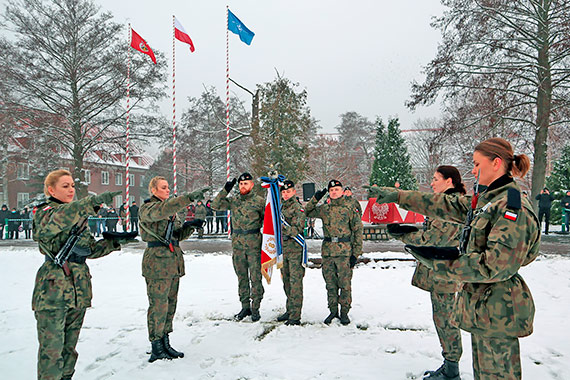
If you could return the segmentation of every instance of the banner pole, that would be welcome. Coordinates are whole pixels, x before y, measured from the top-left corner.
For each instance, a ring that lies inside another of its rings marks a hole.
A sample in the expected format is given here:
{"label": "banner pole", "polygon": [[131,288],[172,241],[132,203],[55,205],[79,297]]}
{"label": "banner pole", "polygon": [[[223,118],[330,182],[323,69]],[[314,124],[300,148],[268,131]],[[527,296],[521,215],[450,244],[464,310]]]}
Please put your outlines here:
{"label": "banner pole", "polygon": [[173,187],[174,195],[177,195],[177,166],[176,143],[176,124],[175,111],[176,107],[175,96],[175,17],[173,14],[173,30],[172,61],[172,89],[173,115],[172,119],[173,133]]}
{"label": "banner pole", "polygon": [[126,196],[124,205],[125,217],[125,223],[124,230],[129,231],[130,225],[129,195],[130,179],[129,172],[130,150],[130,77],[131,55],[131,50],[130,46],[132,37],[131,25],[129,22],[128,32],[129,30],[129,40],[127,56],[127,93],[126,128],[126,157],[125,155],[126,163],[126,178],[125,182],[126,186]]}
{"label": "banner pole", "polygon": [[[229,24],[229,7],[227,4],[226,9],[226,163],[227,181],[230,181],[230,100],[229,83],[230,79],[229,68],[229,32],[228,28]],[[231,235],[231,217],[229,209],[227,215],[228,239]]]}

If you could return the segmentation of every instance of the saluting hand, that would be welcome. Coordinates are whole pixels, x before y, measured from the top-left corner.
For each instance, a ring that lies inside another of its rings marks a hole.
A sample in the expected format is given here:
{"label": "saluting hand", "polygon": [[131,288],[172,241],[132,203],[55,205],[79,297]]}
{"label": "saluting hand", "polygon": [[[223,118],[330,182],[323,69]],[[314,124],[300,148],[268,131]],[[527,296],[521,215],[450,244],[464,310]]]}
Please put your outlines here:
{"label": "saluting hand", "polygon": [[225,186],[224,184],[224,189],[229,193],[232,189],[236,183],[238,179],[234,178],[230,181],[226,182]]}
{"label": "saluting hand", "polygon": [[319,191],[315,192],[314,196],[317,201],[320,201],[324,196],[327,192],[328,191],[327,188],[325,188]]}

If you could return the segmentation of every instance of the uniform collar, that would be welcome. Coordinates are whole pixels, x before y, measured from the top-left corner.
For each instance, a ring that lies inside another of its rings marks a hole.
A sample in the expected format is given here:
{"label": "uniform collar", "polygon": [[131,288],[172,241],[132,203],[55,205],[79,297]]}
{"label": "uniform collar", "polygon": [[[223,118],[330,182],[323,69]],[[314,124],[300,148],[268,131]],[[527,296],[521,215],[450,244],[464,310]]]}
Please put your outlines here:
{"label": "uniform collar", "polygon": [[493,181],[493,182],[489,185],[486,191],[487,192],[489,192],[504,186],[515,181],[513,179],[510,175],[506,174]]}
{"label": "uniform collar", "polygon": [[48,198],[50,202],[59,203],[57,204],[62,204],[65,202],[63,202],[58,199],[54,197],[51,196]]}

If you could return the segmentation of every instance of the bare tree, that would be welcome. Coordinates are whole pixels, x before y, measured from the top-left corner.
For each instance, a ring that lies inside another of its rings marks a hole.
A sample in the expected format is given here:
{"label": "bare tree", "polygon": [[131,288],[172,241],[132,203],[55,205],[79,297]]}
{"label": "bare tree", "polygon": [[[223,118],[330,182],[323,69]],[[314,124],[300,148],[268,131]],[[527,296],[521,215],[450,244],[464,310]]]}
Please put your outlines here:
{"label": "bare tree", "polygon": [[[7,29],[15,35],[14,42],[4,39],[0,40],[1,71],[6,74],[7,89],[14,99],[13,114],[36,135],[42,134],[45,139],[56,142],[62,152],[71,156],[74,165],[72,169],[80,197],[86,195],[86,188],[82,186],[84,157],[100,145],[116,142],[121,145],[124,140],[127,48],[129,49],[122,26],[113,22],[111,14],[102,12],[91,0],[10,0],[3,15]],[[153,65],[145,55],[133,54],[131,70],[131,104],[133,112],[133,120],[143,119],[146,126],[156,125],[156,101],[164,96],[165,61],[157,51],[158,65]],[[44,113],[54,114],[54,118],[36,117]],[[133,133],[136,133],[137,123],[133,123]]]}
{"label": "bare tree", "polygon": [[443,137],[445,132],[442,126],[442,121],[434,118],[418,119],[414,124],[414,130],[408,131],[404,134],[410,155],[410,161],[416,173],[422,173],[425,178],[430,179],[435,170],[438,166],[444,164],[450,164],[454,161],[452,144]]}
{"label": "bare tree", "polygon": [[568,122],[567,110],[569,102],[568,90],[570,83],[570,0],[524,0],[520,1],[498,0],[491,1],[475,0],[442,0],[442,4],[448,8],[441,17],[434,21],[433,26],[441,31],[443,40],[439,47],[437,55],[426,67],[426,80],[423,84],[413,83],[411,100],[406,104],[413,109],[419,105],[432,103],[441,92],[444,96],[444,102],[448,104],[461,99],[472,105],[471,120],[463,119],[463,128],[479,127],[479,123],[489,126],[501,125],[522,135],[528,130],[531,135],[534,154],[534,166],[532,176],[532,193],[537,194],[544,184],[545,178],[548,131],[550,127]]}

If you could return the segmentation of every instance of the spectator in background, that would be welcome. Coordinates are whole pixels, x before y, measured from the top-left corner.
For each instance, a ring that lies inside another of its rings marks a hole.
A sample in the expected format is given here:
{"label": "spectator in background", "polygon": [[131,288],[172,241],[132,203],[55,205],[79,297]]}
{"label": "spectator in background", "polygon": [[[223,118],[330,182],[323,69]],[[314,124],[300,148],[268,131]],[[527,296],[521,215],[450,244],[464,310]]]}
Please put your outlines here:
{"label": "spectator in background", "polygon": [[570,220],[570,190],[567,190],[565,196],[561,199],[561,203],[563,214],[563,218],[566,218],[561,222],[565,223],[565,230],[566,232],[570,232],[569,228]]}
{"label": "spectator in background", "polygon": [[110,207],[107,211],[107,218],[106,220],[107,230],[111,232],[116,232],[116,228],[118,221],[119,217],[116,211],[113,207]]}
{"label": "spectator in background", "polygon": [[219,232],[223,233],[227,232],[227,211],[217,211],[215,212],[216,216],[216,234],[221,233]]}
{"label": "spectator in background", "polygon": [[205,205],[207,213],[206,216],[207,230],[207,234],[212,234],[213,232],[213,225],[214,213],[211,207],[211,200],[208,200]]}
{"label": "spectator in background", "polygon": [[24,207],[20,214],[20,219],[22,219],[22,228],[25,235],[25,239],[30,239],[31,237],[31,221],[32,215],[28,208]]}
{"label": "spectator in background", "polygon": [[8,219],[10,215],[10,211],[8,209],[7,205],[3,204],[0,210],[0,240],[5,238],[4,237],[4,229],[7,224],[7,219]]}
{"label": "spectator in background", "polygon": [[[202,226],[203,226],[203,222],[205,222],[207,215],[207,211],[206,207],[203,203],[202,201],[198,201],[196,206],[195,207],[195,214],[194,219],[197,220],[202,221]],[[203,227],[197,227],[198,233],[198,238],[202,238],[203,237],[204,229]]]}
{"label": "spectator in background", "polygon": [[102,232],[106,231],[106,222],[105,218],[107,217],[107,210],[104,204],[101,204],[100,207],[99,211],[97,213],[98,220],[97,223],[97,232],[96,236],[101,236]]}
{"label": "spectator in background", "polygon": [[8,225],[9,239],[18,239],[19,237],[20,218],[20,214],[21,213],[17,212],[16,208],[12,208],[8,218]]}
{"label": "spectator in background", "polygon": [[543,215],[545,219],[545,234],[548,235],[549,233],[549,223],[550,213],[552,202],[554,198],[550,193],[548,188],[544,187],[540,194],[534,198],[539,201],[539,211],[538,215],[539,223],[542,224]]}
{"label": "spectator in background", "polygon": [[136,203],[136,201],[133,201],[132,204],[129,209],[130,217],[130,223],[131,231],[137,231],[138,233],[138,224],[139,212],[139,208]]}

